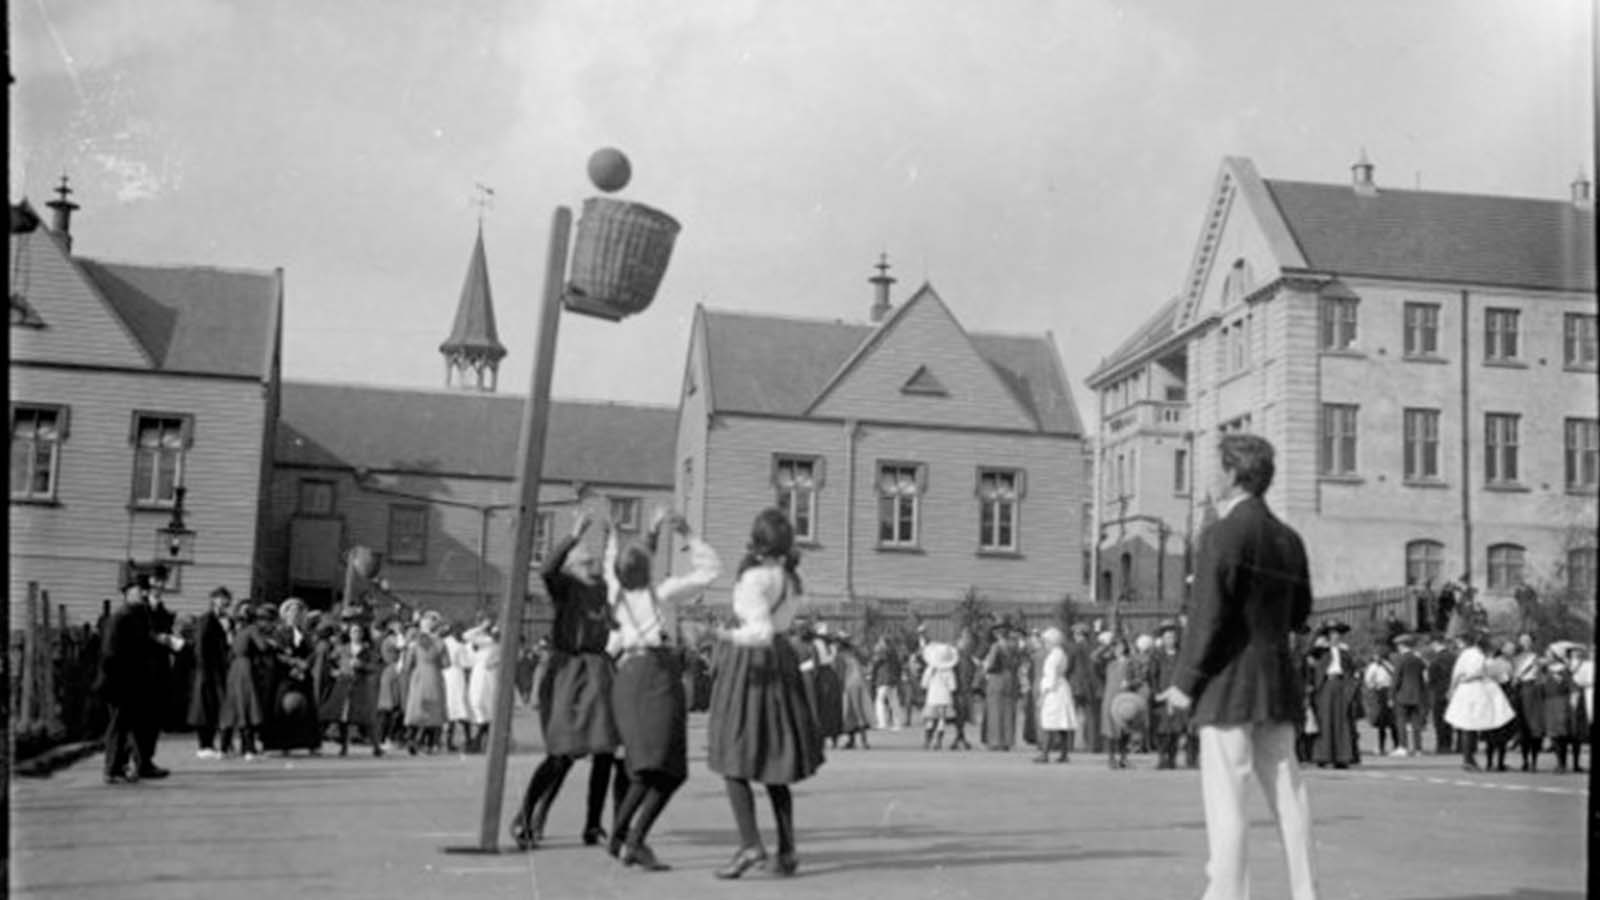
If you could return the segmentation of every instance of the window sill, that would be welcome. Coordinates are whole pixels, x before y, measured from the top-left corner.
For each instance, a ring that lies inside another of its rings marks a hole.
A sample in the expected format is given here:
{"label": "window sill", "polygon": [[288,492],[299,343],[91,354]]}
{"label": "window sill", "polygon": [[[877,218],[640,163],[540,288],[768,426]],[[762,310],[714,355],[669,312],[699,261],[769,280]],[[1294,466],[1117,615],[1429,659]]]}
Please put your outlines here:
{"label": "window sill", "polygon": [[793,543],[797,546],[810,551],[819,551],[823,549],[821,542],[817,539],[813,538],[804,538],[796,536]]}
{"label": "window sill", "polygon": [[1340,484],[1357,485],[1365,484],[1366,478],[1353,474],[1320,474],[1317,479],[1321,482]]}
{"label": "window sill", "polygon": [[61,502],[55,498],[19,496],[12,496],[10,499],[11,504],[15,506],[58,507],[62,506]]}
{"label": "window sill", "polygon": [[1565,363],[1563,367],[1563,371],[1576,373],[1593,374],[1600,371],[1600,367],[1592,364]]}
{"label": "window sill", "polygon": [[1593,498],[1600,494],[1600,486],[1592,485],[1569,485],[1564,489],[1567,495]]}
{"label": "window sill", "polygon": [[1368,355],[1364,352],[1359,350],[1347,348],[1329,348],[1325,347],[1320,349],[1321,356],[1355,359],[1365,359]]}
{"label": "window sill", "polygon": [[171,501],[135,501],[127,504],[127,509],[131,512],[165,512],[170,513],[173,509],[175,504]]}
{"label": "window sill", "polygon": [[1429,354],[1407,354],[1402,356],[1403,361],[1429,364],[1446,365],[1450,363],[1449,359],[1441,356]]}
{"label": "window sill", "polygon": [[1435,489],[1449,489],[1449,483],[1439,479],[1425,479],[1407,478],[1402,480],[1402,486],[1410,488]]}
{"label": "window sill", "polygon": [[1510,482],[1494,482],[1484,484],[1484,490],[1493,492],[1514,493],[1528,493],[1532,490],[1527,486],[1520,483]]}
{"label": "window sill", "polygon": [[992,548],[981,548],[976,553],[977,557],[988,558],[1017,559],[1018,560],[1025,558],[1020,550],[1012,549]]}
{"label": "window sill", "polygon": [[1527,362],[1516,359],[1501,359],[1492,358],[1483,360],[1485,367],[1515,369],[1526,369],[1530,367]]}
{"label": "window sill", "polygon": [[918,555],[926,555],[924,550],[920,546],[910,545],[901,545],[879,544],[876,548],[879,552]]}

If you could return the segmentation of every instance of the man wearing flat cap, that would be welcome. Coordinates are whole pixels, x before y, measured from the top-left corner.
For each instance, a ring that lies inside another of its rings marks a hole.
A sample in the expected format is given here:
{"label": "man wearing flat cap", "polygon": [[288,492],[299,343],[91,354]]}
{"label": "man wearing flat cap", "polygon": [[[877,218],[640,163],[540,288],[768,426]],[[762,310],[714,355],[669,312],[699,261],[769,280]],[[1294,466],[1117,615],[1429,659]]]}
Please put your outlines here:
{"label": "man wearing flat cap", "polygon": [[1427,666],[1416,651],[1416,635],[1402,634],[1393,639],[1396,650],[1394,698],[1398,724],[1406,745],[1396,754],[1413,756],[1421,754],[1421,734],[1428,710]]}
{"label": "man wearing flat cap", "polygon": [[168,652],[175,642],[173,638],[157,631],[149,601],[152,582],[150,574],[130,566],[122,586],[124,604],[113,612],[106,623],[96,689],[108,705],[109,717],[106,737],[104,778],[107,784],[127,783],[167,777],[168,771],[155,765],[153,760],[159,735],[161,704],[169,666]]}
{"label": "man wearing flat cap", "polygon": [[1295,757],[1295,723],[1303,713],[1301,685],[1289,635],[1305,626],[1312,604],[1307,555],[1299,535],[1275,516],[1262,499],[1274,476],[1273,445],[1251,434],[1227,434],[1217,443],[1217,519],[1201,542],[1189,612],[1189,629],[1184,637],[1172,686],[1155,698],[1176,710],[1187,710],[1199,731],[1201,784],[1206,817],[1209,854],[1205,900],[1244,900],[1250,896],[1247,838],[1249,822],[1247,803],[1250,780],[1258,781],[1277,821],[1287,863],[1289,892],[1293,900],[1317,900],[1308,792]]}

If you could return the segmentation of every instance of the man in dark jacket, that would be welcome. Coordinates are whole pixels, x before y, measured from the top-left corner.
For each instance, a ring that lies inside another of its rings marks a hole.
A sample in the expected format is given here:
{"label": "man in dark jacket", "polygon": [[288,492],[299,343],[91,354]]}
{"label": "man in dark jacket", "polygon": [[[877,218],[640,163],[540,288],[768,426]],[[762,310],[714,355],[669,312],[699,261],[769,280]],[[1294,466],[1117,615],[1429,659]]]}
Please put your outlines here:
{"label": "man in dark jacket", "polygon": [[1394,701],[1397,714],[1397,725],[1401,729],[1405,743],[1405,755],[1421,755],[1421,730],[1426,719],[1429,700],[1426,679],[1426,665],[1415,650],[1415,635],[1401,635],[1394,640],[1397,650]]}
{"label": "man in dark jacket", "polygon": [[1449,693],[1456,654],[1449,644],[1443,641],[1435,641],[1433,656],[1427,667],[1427,679],[1429,699],[1431,703],[1435,736],[1435,753],[1439,755],[1450,755],[1455,753],[1456,738],[1452,726],[1444,719],[1449,700]]}
{"label": "man in dark jacket", "polygon": [[135,574],[123,584],[124,604],[112,613],[105,624],[97,691],[107,703],[109,716],[106,738],[104,778],[107,784],[128,783],[166,777],[170,772],[155,765],[153,761],[160,729],[160,710],[169,667],[168,654],[173,639],[167,634],[157,632],[149,602],[151,579],[148,574]]}
{"label": "man in dark jacket", "polygon": [[1316,900],[1316,887],[1308,794],[1294,755],[1295,724],[1302,711],[1300,681],[1289,635],[1306,624],[1312,602],[1307,557],[1299,535],[1273,515],[1262,498],[1274,475],[1272,444],[1255,435],[1229,434],[1219,441],[1218,520],[1202,542],[1190,608],[1190,630],[1184,637],[1173,685],[1157,698],[1176,710],[1189,709],[1200,736],[1202,785],[1210,852],[1206,900],[1228,900],[1249,897],[1246,836],[1248,782],[1253,773],[1276,815],[1288,866],[1290,892],[1294,900]]}
{"label": "man in dark jacket", "polygon": [[1087,624],[1079,622],[1071,625],[1071,640],[1065,649],[1068,659],[1066,676],[1073,698],[1078,718],[1082,743],[1077,749],[1083,752],[1097,752],[1100,738],[1100,704],[1103,687],[1101,674],[1097,673]]}
{"label": "man in dark jacket", "polygon": [[225,587],[216,587],[209,596],[210,608],[196,620],[193,633],[195,666],[187,718],[188,723],[196,729],[198,742],[197,758],[218,760],[222,755],[214,745],[230,660],[229,641],[224,622],[232,602],[231,592]]}

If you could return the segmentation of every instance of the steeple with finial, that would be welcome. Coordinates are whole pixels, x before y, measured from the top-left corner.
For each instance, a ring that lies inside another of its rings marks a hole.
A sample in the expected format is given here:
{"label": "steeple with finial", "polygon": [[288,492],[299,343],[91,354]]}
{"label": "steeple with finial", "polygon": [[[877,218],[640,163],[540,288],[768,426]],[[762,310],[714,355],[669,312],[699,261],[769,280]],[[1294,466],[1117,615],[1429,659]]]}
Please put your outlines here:
{"label": "steeple with finial", "polygon": [[499,363],[508,353],[498,336],[483,240],[482,210],[490,190],[479,185],[484,196],[480,201],[480,213],[477,234],[450,336],[438,347],[446,362],[446,386],[491,393],[497,389]]}

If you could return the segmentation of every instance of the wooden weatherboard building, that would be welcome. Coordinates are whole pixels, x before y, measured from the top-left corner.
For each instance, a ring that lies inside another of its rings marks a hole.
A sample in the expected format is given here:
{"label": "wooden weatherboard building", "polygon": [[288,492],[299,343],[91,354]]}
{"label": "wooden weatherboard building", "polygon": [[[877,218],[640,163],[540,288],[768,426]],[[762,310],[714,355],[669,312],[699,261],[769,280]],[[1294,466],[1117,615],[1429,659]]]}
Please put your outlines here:
{"label": "wooden weatherboard building", "polygon": [[[774,504],[791,514],[805,555],[802,569],[809,599],[823,609],[851,610],[873,602],[899,608],[946,610],[972,588],[999,608],[1015,604],[1046,606],[1066,596],[1086,597],[1081,561],[1083,508],[1089,496],[1082,463],[1082,427],[1052,337],[967,332],[932,286],[925,285],[899,307],[889,307],[887,264],[881,264],[870,324],[696,309],[681,395],[675,462],[678,502],[696,529],[731,558],[745,545],[754,512]],[[707,595],[712,602],[727,602],[735,573],[731,564]]]}
{"label": "wooden weatherboard building", "polygon": [[[194,564],[175,570],[167,585],[166,604],[177,612],[200,610],[210,589],[225,584],[239,594],[258,593],[267,579],[259,557],[279,383],[283,283],[282,272],[110,263],[73,256],[70,226],[71,204],[64,184],[48,229],[26,202],[12,209],[9,240],[11,444],[9,586],[14,601],[35,581],[78,622],[98,617],[102,599],[115,596],[124,562],[153,560],[157,530],[169,523],[178,487],[186,488],[185,521],[196,534]],[[25,610],[13,601],[13,628]]]}

